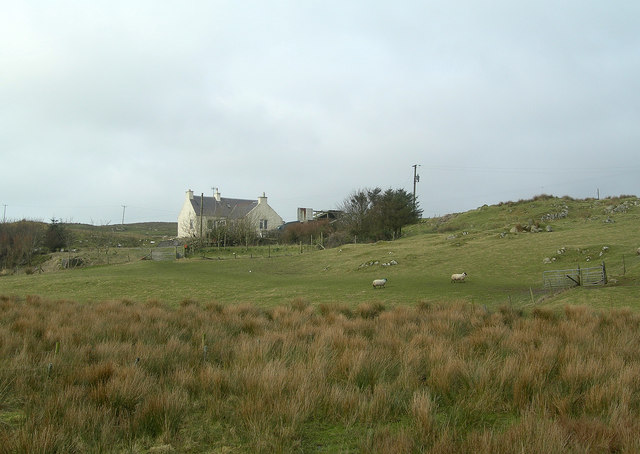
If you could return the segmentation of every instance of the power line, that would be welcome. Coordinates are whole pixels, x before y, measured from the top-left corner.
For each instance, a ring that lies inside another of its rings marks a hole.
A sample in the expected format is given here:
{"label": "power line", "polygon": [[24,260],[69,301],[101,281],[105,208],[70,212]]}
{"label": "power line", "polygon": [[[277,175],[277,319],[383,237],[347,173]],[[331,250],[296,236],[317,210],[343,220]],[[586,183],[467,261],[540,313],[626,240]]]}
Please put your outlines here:
{"label": "power line", "polygon": [[569,168],[560,166],[550,167],[540,167],[536,168],[530,167],[504,167],[482,166],[438,165],[430,165],[430,170],[443,171],[453,171],[457,172],[466,171],[506,173],[555,173],[566,174],[569,169],[573,174],[580,172],[586,173],[590,172],[595,173],[599,173],[613,171],[636,172],[639,167],[623,167],[619,166],[609,167],[587,168]]}

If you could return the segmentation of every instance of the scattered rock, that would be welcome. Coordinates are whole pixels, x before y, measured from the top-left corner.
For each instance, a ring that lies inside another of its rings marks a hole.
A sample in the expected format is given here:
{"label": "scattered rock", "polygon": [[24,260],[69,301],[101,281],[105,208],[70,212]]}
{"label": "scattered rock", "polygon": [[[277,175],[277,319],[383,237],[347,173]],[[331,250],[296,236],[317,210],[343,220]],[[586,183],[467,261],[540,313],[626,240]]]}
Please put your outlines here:
{"label": "scattered rock", "polygon": [[560,212],[554,213],[548,213],[542,216],[541,219],[543,221],[548,221],[562,219],[567,218],[569,213],[568,206],[565,205]]}
{"label": "scattered rock", "polygon": [[379,263],[379,261],[375,261],[371,260],[373,261],[366,262],[360,265],[360,268],[368,267],[378,265]]}
{"label": "scattered rock", "polygon": [[547,257],[546,256],[543,260],[543,263],[546,264],[551,264],[552,262],[551,258]]}
{"label": "scattered rock", "polygon": [[551,226],[552,225],[547,225],[545,229],[548,232],[552,232],[553,230]]}

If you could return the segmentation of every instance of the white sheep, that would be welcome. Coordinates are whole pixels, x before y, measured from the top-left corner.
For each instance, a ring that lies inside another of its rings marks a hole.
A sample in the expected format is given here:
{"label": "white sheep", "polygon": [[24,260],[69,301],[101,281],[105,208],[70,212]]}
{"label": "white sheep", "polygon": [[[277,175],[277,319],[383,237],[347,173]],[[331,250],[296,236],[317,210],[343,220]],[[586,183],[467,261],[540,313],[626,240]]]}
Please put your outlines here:
{"label": "white sheep", "polygon": [[387,281],[386,277],[382,279],[377,279],[373,280],[373,287],[374,289],[379,288],[384,288]]}
{"label": "white sheep", "polygon": [[451,278],[451,282],[453,283],[458,282],[464,282],[465,279],[468,273],[464,272],[460,274],[452,274]]}

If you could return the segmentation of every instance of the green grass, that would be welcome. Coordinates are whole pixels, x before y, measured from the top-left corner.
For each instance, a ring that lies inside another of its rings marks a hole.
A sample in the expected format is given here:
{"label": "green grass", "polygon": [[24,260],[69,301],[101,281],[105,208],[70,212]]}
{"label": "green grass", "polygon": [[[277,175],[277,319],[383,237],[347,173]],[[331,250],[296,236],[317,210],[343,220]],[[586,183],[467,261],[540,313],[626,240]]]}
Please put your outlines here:
{"label": "green grass", "polygon": [[[629,207],[624,213],[611,212],[606,206],[618,206],[625,200],[575,201],[552,198],[481,208],[442,220],[428,220],[407,229],[406,237],[393,242],[345,245],[340,248],[300,253],[298,248],[272,247],[273,257],[267,258],[267,248],[213,250],[209,252],[210,261],[199,258],[165,262],[140,261],[112,266],[99,266],[52,273],[0,277],[0,293],[22,297],[35,293],[49,298],[88,301],[125,298],[141,301],[155,299],[175,305],[188,298],[199,302],[242,303],[272,306],[301,297],[313,304],[339,303],[353,306],[363,302],[393,304],[416,304],[422,301],[461,301],[493,307],[509,302],[520,306],[531,305],[531,290],[536,302],[560,307],[564,304],[586,302],[599,307],[639,306],[635,295],[640,275],[640,260],[635,252],[640,240],[640,209],[635,198],[626,199]],[[606,264],[609,276],[615,282],[604,288],[592,289],[576,289],[554,296],[541,292],[543,270],[598,266],[603,260]],[[505,234],[516,223],[524,224],[547,213],[557,212],[565,206],[569,206],[569,217],[550,222],[553,232]],[[452,284],[449,278],[451,273],[468,272],[466,283]],[[383,277],[388,278],[387,288],[373,290],[371,280]],[[435,224],[446,227],[444,233],[436,232]],[[543,264],[544,257],[555,258],[552,264]],[[399,264],[392,266],[382,266],[392,260]],[[616,222],[604,223],[609,217]]]}
{"label": "green grass", "polygon": [[84,224],[64,224],[64,227],[68,230],[71,235],[71,248],[79,250],[98,247],[103,249],[107,244],[111,247],[115,247],[119,244],[126,247],[147,246],[174,237],[177,232],[177,223],[161,222],[149,222],[142,223],[95,226]]}

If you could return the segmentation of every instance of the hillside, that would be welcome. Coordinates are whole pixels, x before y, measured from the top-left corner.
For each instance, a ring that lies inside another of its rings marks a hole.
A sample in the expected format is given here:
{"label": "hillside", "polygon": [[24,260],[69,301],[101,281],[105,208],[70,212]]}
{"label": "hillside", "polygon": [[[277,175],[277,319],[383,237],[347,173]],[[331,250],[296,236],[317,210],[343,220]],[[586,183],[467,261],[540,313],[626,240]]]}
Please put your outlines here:
{"label": "hillside", "polygon": [[97,226],[85,224],[65,224],[72,234],[71,239],[71,247],[73,248],[101,246],[106,243],[110,243],[110,246],[115,247],[119,244],[134,247],[148,244],[155,243],[175,237],[177,230],[177,223],[167,222],[146,222],[140,223]]}
{"label": "hillside", "polygon": [[[635,296],[640,268],[636,250],[640,245],[640,200],[633,196],[599,200],[582,200],[540,196],[532,200],[504,203],[424,221],[406,229],[405,237],[397,241],[346,245],[339,248],[300,253],[294,250],[238,249],[216,250],[209,253],[210,261],[200,258],[163,262],[140,261],[118,266],[88,268],[29,276],[5,276],[0,281],[0,293],[22,296],[31,294],[84,301],[121,298],[140,300],[156,299],[176,304],[186,299],[203,302],[242,303],[271,306],[302,298],[311,303],[338,303],[352,305],[367,302],[391,304],[416,304],[422,301],[460,301],[493,307],[509,303],[526,307],[536,304],[558,305],[587,303],[599,307],[637,305]],[[586,289],[580,288],[557,294],[542,291],[542,272],[548,270],[598,265],[605,263],[611,281],[606,287]],[[381,276],[389,279],[385,289],[373,290],[370,281]],[[451,284],[449,276],[463,272],[469,273],[464,284]]]}

